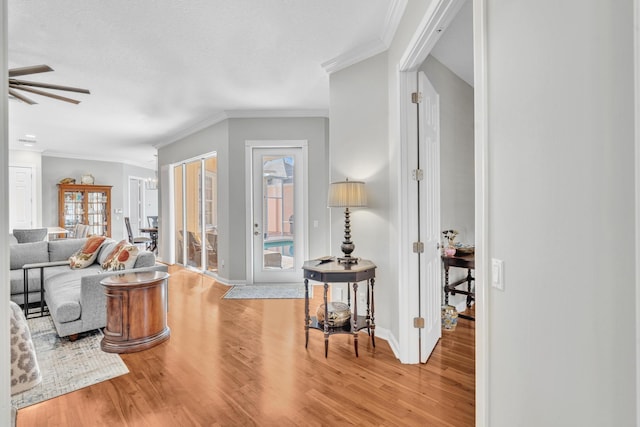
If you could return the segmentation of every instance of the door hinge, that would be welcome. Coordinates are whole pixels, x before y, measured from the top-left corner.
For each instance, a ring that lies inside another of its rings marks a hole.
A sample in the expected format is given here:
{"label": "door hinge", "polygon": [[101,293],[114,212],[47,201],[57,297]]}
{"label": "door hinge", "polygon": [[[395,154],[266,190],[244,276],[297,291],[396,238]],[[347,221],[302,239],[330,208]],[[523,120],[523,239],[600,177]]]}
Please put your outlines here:
{"label": "door hinge", "polygon": [[424,253],[424,243],[419,241],[415,242],[413,242],[413,252],[416,253]]}
{"label": "door hinge", "polygon": [[411,102],[415,104],[419,104],[422,100],[422,93],[420,92],[413,92],[411,95]]}
{"label": "door hinge", "polygon": [[412,179],[415,181],[422,181],[424,178],[424,171],[421,169],[413,169],[412,172]]}
{"label": "door hinge", "polygon": [[413,320],[414,328],[420,328],[420,329],[424,328],[425,325],[424,318],[420,317],[415,317]]}

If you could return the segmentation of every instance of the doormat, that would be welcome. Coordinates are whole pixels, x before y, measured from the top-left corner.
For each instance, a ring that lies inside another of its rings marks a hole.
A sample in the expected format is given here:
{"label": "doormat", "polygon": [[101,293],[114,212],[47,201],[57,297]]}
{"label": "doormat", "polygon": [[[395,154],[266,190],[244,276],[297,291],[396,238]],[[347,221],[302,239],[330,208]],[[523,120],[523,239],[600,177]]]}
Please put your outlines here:
{"label": "doormat", "polygon": [[50,316],[32,318],[27,320],[36,352],[36,356],[42,377],[42,382],[29,390],[13,395],[11,399],[14,406],[22,408],[83,388],[130,372],[118,354],[102,352],[100,342],[103,336],[102,332],[98,330],[83,334],[74,342],[58,336]]}
{"label": "doormat", "polygon": [[304,284],[264,284],[262,285],[237,285],[232,287],[223,297],[223,299],[304,299]]}

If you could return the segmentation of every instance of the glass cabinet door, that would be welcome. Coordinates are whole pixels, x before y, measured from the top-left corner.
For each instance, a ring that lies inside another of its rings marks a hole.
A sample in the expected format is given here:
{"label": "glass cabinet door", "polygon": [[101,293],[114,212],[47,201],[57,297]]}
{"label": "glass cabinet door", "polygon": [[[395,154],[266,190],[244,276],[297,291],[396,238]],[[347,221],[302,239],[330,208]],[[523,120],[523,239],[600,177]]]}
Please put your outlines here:
{"label": "glass cabinet door", "polygon": [[87,224],[89,225],[89,229],[88,233],[92,235],[107,235],[107,219],[106,215],[107,193],[100,191],[93,191],[87,193],[88,200],[87,201],[88,210],[87,215]]}
{"label": "glass cabinet door", "polygon": [[72,231],[75,225],[79,223],[84,225],[84,192],[80,191],[64,191],[64,228],[70,231]]}

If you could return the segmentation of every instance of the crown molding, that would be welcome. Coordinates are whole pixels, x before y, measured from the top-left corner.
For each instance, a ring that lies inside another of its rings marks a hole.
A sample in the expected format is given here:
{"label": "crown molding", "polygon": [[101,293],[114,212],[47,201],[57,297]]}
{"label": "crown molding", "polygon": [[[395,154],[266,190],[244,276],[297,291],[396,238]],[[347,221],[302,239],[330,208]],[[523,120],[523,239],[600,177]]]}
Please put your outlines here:
{"label": "crown molding", "polygon": [[151,170],[155,170],[157,166],[149,166],[148,162],[138,162],[134,160],[115,158],[116,157],[111,158],[103,156],[97,156],[79,155],[74,153],[50,151],[46,150],[40,153],[42,157],[51,157],[71,159],[80,160],[84,160],[105,162],[112,163],[125,164]]}
{"label": "crown molding", "polygon": [[228,118],[225,111],[221,111],[204,120],[198,122],[158,140],[156,143],[152,144],[153,147],[157,149],[171,144],[192,134],[221,122]]}
{"label": "crown molding", "polygon": [[157,149],[169,145],[182,139],[199,131],[228,119],[237,118],[289,118],[318,117],[329,118],[329,109],[302,109],[280,110],[266,109],[264,110],[230,110],[218,112],[208,119],[198,122],[167,137],[152,145]]}
{"label": "crown molding", "polygon": [[340,70],[374,56],[387,50],[391,44],[404,13],[408,0],[393,0],[390,3],[380,37],[364,44],[321,64],[322,68],[329,74]]}

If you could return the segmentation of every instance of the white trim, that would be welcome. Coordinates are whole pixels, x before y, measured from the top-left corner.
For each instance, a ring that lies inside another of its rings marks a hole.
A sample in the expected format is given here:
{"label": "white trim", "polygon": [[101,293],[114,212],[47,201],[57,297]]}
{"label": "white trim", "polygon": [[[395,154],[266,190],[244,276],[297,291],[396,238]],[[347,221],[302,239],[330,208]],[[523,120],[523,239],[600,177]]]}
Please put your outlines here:
{"label": "white trim", "polygon": [[474,103],[475,131],[474,135],[475,147],[475,217],[476,229],[475,233],[476,245],[475,258],[476,308],[475,312],[476,324],[475,337],[476,345],[476,426],[482,427],[491,425],[488,411],[490,391],[489,377],[490,367],[489,344],[489,318],[490,308],[489,285],[490,281],[489,248],[489,167],[488,163],[489,151],[488,86],[487,41],[487,5],[485,0],[474,0],[473,27],[474,51]]}
{"label": "white trim", "polygon": [[[8,101],[6,94],[8,89],[6,75],[8,67],[7,54],[7,24],[7,0],[0,0],[0,67],[3,71],[3,77],[0,81],[0,93],[4,95],[0,97],[0,170],[2,174],[0,181],[0,199],[8,200]],[[0,364],[3,368],[0,371],[0,425],[11,426],[11,413],[10,404],[11,400],[10,389],[10,349],[9,316],[5,314],[0,317]],[[0,259],[0,271],[4,280],[3,283],[9,283],[8,233],[4,232],[0,238],[3,246],[2,255]],[[0,210],[0,229],[7,230],[9,226],[8,207],[6,203]],[[9,292],[1,292],[0,305],[4,308],[3,313],[7,313],[6,309],[9,305]]]}
{"label": "white trim", "polygon": [[245,110],[232,110],[220,111],[209,118],[196,123],[157,141],[152,146],[157,149],[171,144],[197,132],[224,121],[228,119],[237,118],[280,118],[329,117],[329,111],[326,109],[298,109],[280,110],[276,109],[268,110],[256,110],[249,109]]}
{"label": "white trim", "polygon": [[340,55],[321,64],[321,67],[329,74],[330,74],[367,59],[387,50],[392,42],[405,10],[407,4],[407,0],[391,0],[380,37],[365,43],[351,50]]}
{"label": "white trim", "polygon": [[388,45],[380,39],[376,39],[363,44],[356,48],[321,64],[321,67],[329,74],[333,73],[381,53],[388,49]]}
{"label": "white trim", "polygon": [[407,50],[401,58],[399,65],[400,71],[416,71],[424,61],[439,39],[443,32],[453,20],[458,12],[467,0],[438,0],[431,4],[411,41]]}
{"label": "white trim", "polygon": [[635,181],[635,283],[636,296],[635,305],[636,359],[635,380],[636,385],[635,390],[636,421],[636,425],[640,425],[640,31],[639,27],[640,23],[640,0],[634,0],[634,97],[634,116],[635,138],[635,162],[634,167]]}
{"label": "white trim", "polygon": [[[44,157],[51,157],[71,159],[96,161],[113,163],[124,164],[139,167],[146,169],[156,170],[156,166],[149,166],[149,161],[145,162],[138,162],[134,159],[130,159],[110,158],[103,155],[98,156],[80,155],[73,153],[50,151],[44,151],[40,153]],[[155,159],[153,160],[154,164],[155,164]]]}
{"label": "white trim", "polygon": [[413,71],[399,73],[400,115],[400,174],[397,205],[399,209],[400,226],[399,241],[399,248],[396,261],[399,267],[399,339],[397,356],[402,363],[419,363],[419,335],[418,330],[412,327],[412,319],[418,316],[418,304],[410,304],[419,299],[418,288],[409,284],[419,283],[418,270],[418,259],[411,249],[411,242],[416,238],[410,234],[415,229],[410,226],[417,223],[417,200],[408,193],[410,188],[415,190],[415,186],[410,177],[410,171],[416,167],[417,156],[411,147],[417,147],[417,135],[415,131],[418,125],[416,114],[409,110],[411,103],[409,94],[417,90],[417,73]]}
{"label": "white trim", "polygon": [[[489,298],[485,283],[489,283],[487,261],[489,257],[488,244],[488,147],[487,52],[486,5],[485,0],[474,0],[474,33],[475,149],[475,167],[476,277],[476,426],[489,426],[489,352],[488,336]],[[410,85],[404,72],[416,70],[426,58],[438,39],[443,28],[450,23],[464,3],[464,0],[437,0],[430,6],[403,56],[398,66],[400,91],[399,96],[404,96],[406,88]],[[408,152],[410,115],[400,98],[400,147],[401,177],[398,190],[401,210],[400,258],[409,251],[405,222],[409,214],[401,209],[409,209],[408,195],[403,189],[403,182],[407,181]],[[400,259],[399,269],[400,333],[400,344],[397,351],[403,363],[410,350],[407,346],[406,330],[410,328],[402,308],[402,304],[407,304],[411,295],[408,285],[404,284],[411,272],[404,269],[410,267]]]}

